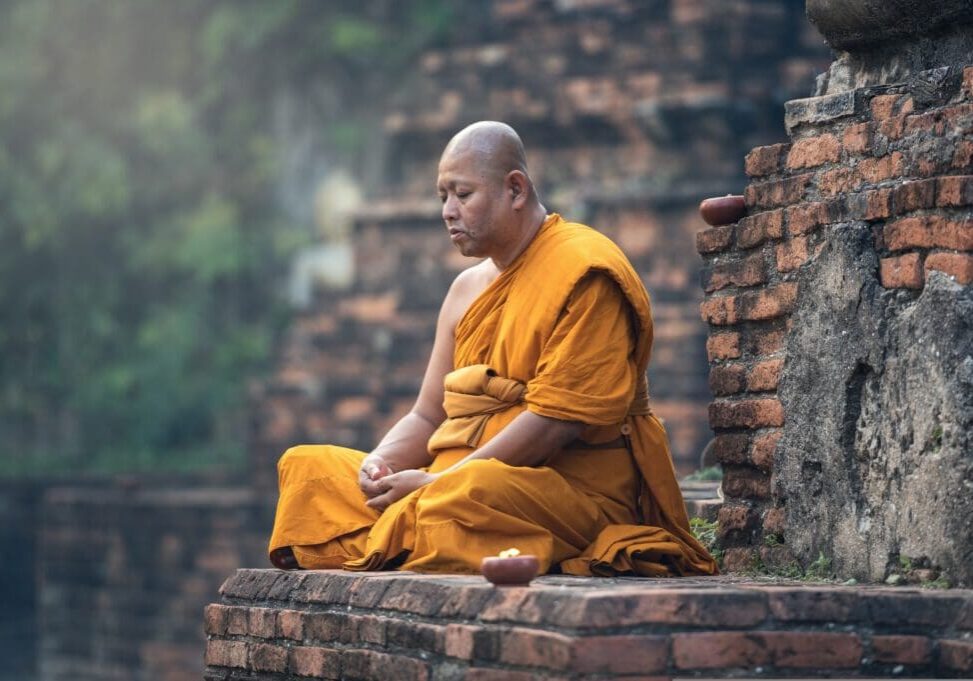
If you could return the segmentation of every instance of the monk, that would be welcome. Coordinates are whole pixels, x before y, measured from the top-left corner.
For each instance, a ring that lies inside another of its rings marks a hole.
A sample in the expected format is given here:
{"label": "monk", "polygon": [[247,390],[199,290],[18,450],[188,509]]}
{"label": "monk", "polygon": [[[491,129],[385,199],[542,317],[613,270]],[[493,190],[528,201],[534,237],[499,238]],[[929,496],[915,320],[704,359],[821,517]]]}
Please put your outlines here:
{"label": "monk", "polygon": [[685,507],[675,478],[664,428],[649,408],[646,374],[652,339],[650,303],[642,282],[620,249],[597,231],[545,211],[528,173],[524,148],[515,130],[502,123],[485,121],[464,128],[448,143],[439,162],[437,186],[447,235],[463,255],[483,259],[456,277],[441,306],[432,353],[415,405],[369,453],[328,445],[303,445],[288,450],[278,463],[280,494],[269,550],[272,563],[281,568],[372,570],[402,569],[426,572],[476,573],[482,558],[510,548],[538,556],[542,572],[557,571],[570,574],[667,576],[717,573],[716,563],[690,532]]}

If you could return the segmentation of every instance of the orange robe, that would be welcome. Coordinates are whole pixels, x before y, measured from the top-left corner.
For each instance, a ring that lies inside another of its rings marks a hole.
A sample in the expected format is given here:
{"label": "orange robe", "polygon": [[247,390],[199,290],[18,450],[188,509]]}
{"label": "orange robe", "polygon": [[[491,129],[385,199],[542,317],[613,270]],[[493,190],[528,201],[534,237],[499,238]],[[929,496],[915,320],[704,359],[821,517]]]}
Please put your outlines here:
{"label": "orange robe", "polygon": [[431,472],[441,472],[487,442],[525,409],[543,416],[587,424],[580,441],[550,454],[542,467],[514,467],[495,459],[471,461],[394,503],[381,513],[367,507],[356,478],[364,452],[326,445],[306,445],[290,449],[279,462],[280,498],[269,550],[291,545],[301,567],[370,570],[397,568],[434,572],[478,572],[481,559],[512,547],[540,558],[542,572],[555,568],[576,575],[633,574],[655,576],[717,573],[715,562],[691,534],[661,422],[649,411],[645,374],[652,342],[651,310],[643,284],[621,251],[603,234],[551,214],[529,246],[471,305],[455,330],[454,372],[446,378],[446,408],[449,418],[430,439]]}

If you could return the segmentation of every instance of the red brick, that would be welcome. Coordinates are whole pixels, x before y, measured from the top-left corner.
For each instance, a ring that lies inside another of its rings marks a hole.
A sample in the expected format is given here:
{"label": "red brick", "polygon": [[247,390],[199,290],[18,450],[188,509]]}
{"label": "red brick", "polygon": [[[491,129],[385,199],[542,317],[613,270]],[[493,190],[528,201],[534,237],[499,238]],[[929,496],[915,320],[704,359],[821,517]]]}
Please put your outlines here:
{"label": "red brick", "polygon": [[356,635],[354,631],[355,620],[349,614],[330,612],[310,613],[304,615],[304,633],[309,638],[323,643],[334,642],[352,642]]}
{"label": "red brick", "polygon": [[328,679],[337,679],[341,677],[341,659],[342,651],[330,648],[314,647],[293,647],[290,652],[290,671],[299,676],[307,676]]}
{"label": "red brick", "polygon": [[571,672],[589,674],[598,673],[615,675],[622,674],[644,674],[664,672],[668,661],[668,638],[664,636],[638,635],[619,635],[617,636],[588,636],[577,639],[572,645],[572,660],[570,667]]}
{"label": "red brick", "polygon": [[939,668],[942,670],[965,672],[973,672],[973,641],[969,640],[939,640],[940,653],[939,658]]}
{"label": "red brick", "polygon": [[721,507],[718,514],[719,531],[721,535],[725,535],[732,531],[744,530],[750,528],[754,521],[754,517],[750,507],[738,504],[725,503]]}
{"label": "red brick", "polygon": [[865,152],[870,147],[871,141],[871,125],[868,123],[861,123],[848,126],[845,130],[843,136],[843,146],[846,151],[853,154],[859,154]]}
{"label": "red brick", "polygon": [[747,390],[754,392],[773,390],[777,388],[781,371],[783,366],[783,359],[772,359],[757,363],[750,371],[747,380]]}
{"label": "red brick", "polygon": [[883,233],[884,246],[894,251],[910,248],[944,248],[958,250],[973,250],[973,219],[951,221],[937,214],[902,218],[885,226]]}
{"label": "red brick", "polygon": [[748,466],[728,466],[724,468],[722,489],[727,499],[767,499],[771,497],[770,477],[765,473]]}
{"label": "red brick", "polygon": [[445,656],[466,660],[473,660],[475,644],[475,635],[483,628],[471,625],[451,623],[446,626],[445,637]]}
{"label": "red brick", "polygon": [[709,379],[709,385],[711,392],[715,395],[729,395],[738,393],[743,391],[745,387],[745,381],[746,369],[741,365],[722,365],[713,367],[710,372]]}
{"label": "red brick", "polygon": [[208,604],[204,610],[205,633],[213,635],[221,636],[226,633],[228,615],[227,610],[227,606],[216,604]]}
{"label": "red brick", "polygon": [[973,66],[968,66],[964,68],[963,75],[963,83],[962,88],[967,96],[973,97]]}
{"label": "red brick", "polygon": [[722,333],[709,336],[706,343],[707,354],[709,362],[713,362],[717,360],[722,360],[739,358],[741,354],[740,347],[740,334],[735,332],[729,333]]}
{"label": "red brick", "polygon": [[768,592],[770,610],[774,618],[780,622],[831,622],[842,623],[852,621],[859,615],[862,609],[859,603],[858,594],[855,590],[839,587],[813,586],[815,587],[790,587],[776,588]]}
{"label": "red brick", "polygon": [[709,406],[709,417],[710,425],[714,428],[732,428],[736,427],[751,428],[782,426],[784,422],[784,410],[778,399],[747,399],[736,401],[721,400],[712,402]]}
{"label": "red brick", "polygon": [[400,655],[396,655],[370,650],[344,650],[342,654],[342,678],[394,679],[398,681],[427,681],[429,677],[429,670],[427,665],[422,661]]}
{"label": "red brick", "polygon": [[761,177],[773,174],[779,171],[782,162],[789,148],[787,143],[773,145],[754,148],[745,158],[745,171],[749,177]]}
{"label": "red brick", "polygon": [[927,279],[931,271],[940,271],[949,275],[961,284],[966,285],[973,282],[973,255],[966,253],[944,253],[938,252],[929,254],[925,260],[925,275]]}
{"label": "red brick", "polygon": [[280,635],[284,638],[298,641],[303,640],[304,636],[303,619],[301,612],[293,610],[283,610],[278,613],[278,626],[280,631]]}
{"label": "red brick", "polygon": [[965,171],[973,170],[973,142],[967,140],[963,140],[958,143],[952,159],[951,167],[958,170]]}
{"label": "red brick", "polygon": [[810,257],[810,253],[808,245],[809,237],[804,236],[800,236],[781,243],[777,245],[775,253],[777,268],[780,272],[789,272],[795,270],[808,261]]}
{"label": "red brick", "polygon": [[886,288],[899,288],[922,289],[924,281],[922,257],[917,253],[911,253],[900,256],[880,259],[880,277],[882,286]]}
{"label": "red brick", "polygon": [[887,95],[878,95],[872,98],[870,105],[873,120],[879,121],[887,119],[893,116],[911,113],[914,109],[914,103],[912,97],[898,94],[891,94]]}
{"label": "red brick", "polygon": [[709,298],[703,301],[700,307],[701,318],[706,322],[715,325],[727,325],[736,323],[737,319],[736,312],[736,296],[719,296]]}
{"label": "red brick", "polygon": [[935,110],[924,113],[909,115],[906,125],[906,132],[910,134],[918,132],[930,133],[936,137],[943,137],[946,129],[946,122],[942,110]]}
{"label": "red brick", "polygon": [[930,657],[931,647],[929,639],[923,636],[897,635],[886,636],[876,635],[872,637],[872,654],[874,661],[882,663],[891,663],[915,665],[920,665],[928,663]]}
{"label": "red brick", "polygon": [[782,435],[781,431],[775,431],[755,437],[751,446],[750,459],[752,463],[760,469],[768,472],[772,470],[776,448]]}
{"label": "red brick", "polygon": [[770,328],[766,329],[752,329],[747,332],[743,345],[745,350],[750,353],[757,356],[764,356],[776,353],[783,349],[784,341],[786,333],[784,329],[776,328]]}
{"label": "red brick", "polygon": [[788,208],[786,212],[787,232],[792,235],[803,235],[833,221],[833,213],[830,204],[823,202],[810,202]]}
{"label": "red brick", "polygon": [[936,205],[943,207],[961,207],[973,204],[973,176],[951,176],[941,177],[936,180]]}
{"label": "red brick", "polygon": [[892,189],[892,208],[895,215],[933,207],[936,203],[937,181],[934,177],[933,179],[906,181]]}
{"label": "red brick", "polygon": [[288,658],[288,651],[286,648],[270,644],[257,643],[250,646],[250,668],[256,671],[277,672],[283,672],[287,671]]}
{"label": "red brick", "polygon": [[862,181],[860,176],[854,167],[838,167],[833,169],[822,172],[818,180],[818,188],[820,193],[825,196],[834,196],[856,190],[860,186]]}
{"label": "red brick", "polygon": [[464,681],[552,681],[563,677],[540,676],[533,672],[528,672],[516,671],[508,669],[484,668],[470,668],[463,676]]}
{"label": "red brick", "polygon": [[672,635],[672,656],[675,667],[682,670],[701,669],[721,669],[744,668],[751,669],[769,664],[770,660],[769,653],[763,644],[762,632],[705,632],[703,633],[677,633]]}
{"label": "red brick", "polygon": [[445,650],[445,627],[437,624],[425,623],[401,619],[381,618],[387,620],[382,630],[383,639],[379,642],[390,647],[396,647],[440,653]]}
{"label": "red brick", "polygon": [[772,319],[790,313],[796,304],[798,286],[797,282],[788,282],[754,293],[749,293],[739,296],[734,308],[738,318],[751,321]]}
{"label": "red brick", "polygon": [[752,548],[733,547],[725,550],[722,565],[723,573],[746,572],[753,569],[758,562],[757,551]]}
{"label": "red brick", "polygon": [[697,251],[701,254],[709,254],[724,251],[730,247],[733,242],[734,232],[734,225],[722,225],[698,231],[696,235],[696,243]]}
{"label": "red brick", "polygon": [[782,507],[774,507],[767,510],[763,518],[762,526],[765,534],[780,535],[784,533],[786,529],[786,510]]}
{"label": "red brick", "polygon": [[656,624],[742,629],[750,628],[766,619],[766,595],[757,591],[730,588],[714,589],[700,589],[696,587],[681,587],[675,583],[662,589],[647,589],[643,586],[634,585],[627,589],[616,589],[606,594],[590,593],[572,597],[580,600],[577,618],[562,622],[563,626],[582,626],[586,628],[615,628]]}
{"label": "red brick", "polygon": [[246,608],[237,606],[227,608],[226,612],[227,620],[226,633],[230,635],[246,635],[248,632],[248,613]]}
{"label": "red brick", "polygon": [[205,664],[209,666],[247,668],[247,644],[242,641],[235,641],[212,639],[207,642],[205,654]]}
{"label": "red brick", "polygon": [[734,434],[721,434],[716,436],[714,444],[714,454],[717,460],[722,464],[742,464],[747,462],[747,453],[749,445],[749,435],[736,433]]}
{"label": "red brick", "polygon": [[387,640],[386,631],[387,624],[392,621],[391,618],[373,615],[364,615],[357,618],[356,635],[358,641],[364,643],[372,643],[378,645],[385,645]]}
{"label": "red brick", "polygon": [[765,263],[762,253],[756,252],[742,258],[717,263],[706,269],[703,274],[703,289],[708,293],[730,286],[746,287],[764,283],[767,279]]}
{"label": "red brick", "polygon": [[885,120],[878,122],[876,128],[877,133],[884,136],[890,140],[899,140],[905,135],[910,117],[904,114],[899,116],[893,116]]}
{"label": "red brick", "polygon": [[799,140],[793,144],[787,158],[787,168],[791,170],[816,167],[824,164],[837,162],[840,158],[841,144],[835,136],[830,134],[823,134],[818,136]]}
{"label": "red brick", "polygon": [[749,249],[766,241],[781,238],[783,234],[784,210],[774,210],[754,214],[745,218],[738,223],[736,238],[737,247],[741,249]]}
{"label": "red brick", "polygon": [[843,669],[859,667],[862,655],[862,644],[858,634],[849,633],[796,632],[768,632],[762,635],[776,668],[829,669]]}
{"label": "red brick", "polygon": [[569,669],[571,662],[571,650],[572,638],[555,632],[516,627],[512,627],[501,634],[500,661],[510,664],[538,667],[560,670]]}
{"label": "red brick", "polygon": [[259,638],[274,638],[276,635],[276,630],[277,614],[275,610],[267,608],[250,608],[248,616],[248,630],[250,635]]}
{"label": "red brick", "polygon": [[869,221],[887,218],[892,215],[893,209],[893,189],[887,188],[867,191],[864,195],[865,203],[865,210],[862,217]]}
{"label": "red brick", "polygon": [[763,208],[773,208],[797,203],[803,199],[807,187],[812,183],[813,173],[807,173],[780,180],[775,180],[758,184],[750,184],[745,191],[745,202],[748,207]]}
{"label": "red brick", "polygon": [[900,152],[894,152],[883,157],[872,159],[865,159],[858,164],[857,171],[863,180],[869,183],[876,184],[890,179],[902,177],[905,173],[905,156]]}

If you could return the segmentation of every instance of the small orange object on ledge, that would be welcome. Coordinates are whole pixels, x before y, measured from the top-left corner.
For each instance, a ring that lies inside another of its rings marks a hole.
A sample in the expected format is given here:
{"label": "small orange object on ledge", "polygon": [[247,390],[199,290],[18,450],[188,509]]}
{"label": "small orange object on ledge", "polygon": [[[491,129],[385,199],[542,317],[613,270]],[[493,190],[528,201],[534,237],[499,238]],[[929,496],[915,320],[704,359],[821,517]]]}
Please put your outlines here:
{"label": "small orange object on ledge", "polygon": [[713,226],[725,225],[735,223],[745,216],[746,208],[743,195],[726,195],[728,196],[705,199],[700,204],[699,211],[704,221]]}
{"label": "small orange object on ledge", "polygon": [[537,557],[532,555],[521,555],[518,549],[513,548],[500,552],[499,556],[490,556],[483,558],[481,565],[481,571],[485,578],[496,586],[527,586],[537,574],[539,567],[539,561]]}

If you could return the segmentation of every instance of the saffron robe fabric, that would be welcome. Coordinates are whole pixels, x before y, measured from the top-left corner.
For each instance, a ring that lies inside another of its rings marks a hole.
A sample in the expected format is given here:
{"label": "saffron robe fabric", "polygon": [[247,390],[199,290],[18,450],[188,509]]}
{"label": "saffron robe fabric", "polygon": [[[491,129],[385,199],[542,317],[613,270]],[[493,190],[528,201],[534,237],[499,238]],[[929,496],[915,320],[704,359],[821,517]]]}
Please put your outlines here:
{"label": "saffron robe fabric", "polygon": [[[540,415],[587,424],[582,441],[550,454],[542,467],[513,467],[495,459],[470,461],[392,504],[382,514],[367,507],[356,477],[365,452],[326,445],[308,445],[291,448],[279,463],[280,498],[269,550],[291,545],[302,568],[395,569],[447,572],[478,572],[481,558],[511,547],[539,556],[542,572],[554,568],[577,575],[632,574],[654,576],[716,573],[716,564],[690,533],[685,508],[675,477],[663,426],[649,410],[645,374],[652,343],[651,309],[643,284],[621,251],[602,234],[554,214],[549,216],[527,249],[485,289],[466,312],[455,330],[454,369],[487,366],[493,376],[516,383],[498,385],[504,400],[491,402],[481,415],[468,399],[455,418],[475,419],[473,442],[452,442],[437,431],[430,442],[451,445],[432,449],[431,473],[443,471],[492,438],[525,409]],[[457,430],[448,421],[439,431]]]}

